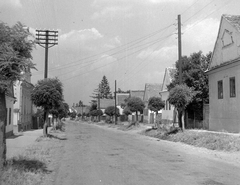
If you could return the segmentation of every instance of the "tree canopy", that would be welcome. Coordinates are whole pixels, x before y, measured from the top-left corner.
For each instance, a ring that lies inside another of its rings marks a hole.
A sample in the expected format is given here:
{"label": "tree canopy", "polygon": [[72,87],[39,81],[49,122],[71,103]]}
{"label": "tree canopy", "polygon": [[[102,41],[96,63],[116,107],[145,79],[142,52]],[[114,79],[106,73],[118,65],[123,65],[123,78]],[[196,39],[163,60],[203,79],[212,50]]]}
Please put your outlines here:
{"label": "tree canopy", "polygon": [[178,112],[179,122],[179,127],[182,128],[182,115],[184,111],[187,106],[193,99],[196,93],[189,87],[185,84],[180,84],[182,85],[177,85],[173,88],[170,90],[168,100],[170,104],[174,105]]}
{"label": "tree canopy", "polygon": [[[105,109],[105,114],[109,116],[114,116],[115,114],[115,106],[110,106]],[[120,115],[119,110],[120,109],[116,108],[116,115],[119,116]]]}
{"label": "tree canopy", "polygon": [[143,101],[138,97],[130,97],[127,101],[127,105],[129,108],[131,112],[142,112],[145,106]]}
{"label": "tree canopy", "polygon": [[156,113],[160,110],[164,108],[165,104],[163,100],[162,101],[161,97],[151,97],[148,102],[148,108],[152,111],[156,112]]}
{"label": "tree canopy", "polygon": [[94,91],[91,97],[95,99],[91,100],[93,104],[94,103],[97,102],[98,96],[101,99],[111,99],[113,98],[110,88],[109,83],[105,75],[104,75],[101,81],[98,85],[98,86]]}
{"label": "tree canopy", "polygon": [[19,22],[18,23],[11,27],[10,27],[4,23],[0,23],[0,88],[6,91],[8,84],[9,86],[9,82],[13,82],[17,80],[22,80],[22,79],[24,72],[28,72],[31,68],[35,68],[33,63],[31,62],[32,57],[31,53],[35,45],[35,43],[27,38],[31,35],[30,34],[29,32],[23,29],[23,25]]}
{"label": "tree canopy", "polygon": [[44,110],[49,110],[53,108],[56,108],[60,106],[63,100],[63,86],[59,79],[55,78],[46,78],[48,79],[39,80],[35,86],[32,92],[31,97],[32,101],[36,106],[44,108]]}
{"label": "tree canopy", "polygon": [[[191,54],[188,58],[187,56],[182,57],[182,77],[183,83],[192,88],[192,90],[196,92],[192,102],[189,104],[187,108],[193,110],[197,111],[198,110],[202,110],[202,107],[203,103],[208,103],[209,101],[209,93],[208,78],[205,72],[208,68],[212,53],[210,52],[205,56],[200,50],[199,52]],[[176,71],[174,75],[173,81],[169,84],[168,89],[169,90],[170,90],[176,86],[179,82],[179,61],[177,61],[176,64]]]}

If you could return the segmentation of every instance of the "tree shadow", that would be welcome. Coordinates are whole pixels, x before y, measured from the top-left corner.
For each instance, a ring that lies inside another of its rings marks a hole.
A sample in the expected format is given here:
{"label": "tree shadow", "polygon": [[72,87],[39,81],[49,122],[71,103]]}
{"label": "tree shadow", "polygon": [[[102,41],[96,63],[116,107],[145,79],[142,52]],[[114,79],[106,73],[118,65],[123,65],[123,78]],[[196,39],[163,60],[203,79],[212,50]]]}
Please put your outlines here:
{"label": "tree shadow", "polygon": [[67,140],[66,136],[64,136],[60,137],[55,135],[49,134],[47,136],[48,138],[52,138],[60,140]]}
{"label": "tree shadow", "polygon": [[19,156],[18,158],[13,158],[6,161],[5,168],[12,168],[12,169],[26,172],[41,173],[43,173],[48,174],[52,172],[52,170],[47,169],[47,165],[43,162],[36,159],[30,159],[23,157]]}

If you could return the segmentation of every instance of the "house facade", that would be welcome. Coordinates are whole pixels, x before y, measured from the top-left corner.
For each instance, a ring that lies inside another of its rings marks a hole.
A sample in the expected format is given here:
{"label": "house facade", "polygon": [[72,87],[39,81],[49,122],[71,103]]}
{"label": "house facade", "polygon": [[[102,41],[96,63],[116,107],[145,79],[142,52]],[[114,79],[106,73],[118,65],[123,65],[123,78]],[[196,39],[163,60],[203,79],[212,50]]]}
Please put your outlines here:
{"label": "house facade", "polygon": [[[148,102],[151,97],[160,97],[159,91],[160,93],[162,86],[162,84],[154,83],[155,84],[146,83],[145,86],[144,94],[143,96],[143,100],[145,105],[144,112],[144,120],[148,122],[149,123],[155,123],[156,116],[155,112],[154,112],[149,109],[148,108]],[[161,113],[163,111],[161,110],[157,113]]]}
{"label": "house facade", "polygon": [[31,83],[31,73],[29,72],[24,75],[24,80],[21,81],[16,83],[14,86],[14,95],[17,99],[17,100],[14,105],[14,126],[16,131],[17,131],[24,130],[22,131],[28,130],[32,128],[32,118],[33,110],[31,98],[31,91],[32,91],[34,86]]}
{"label": "house facade", "polygon": [[176,70],[172,67],[169,67],[165,69],[164,77],[163,79],[162,88],[160,92],[160,95],[165,104],[165,106],[163,110],[162,111],[162,121],[165,122],[169,123],[170,122],[176,122],[176,111],[174,110],[174,106],[169,103],[168,100],[169,92],[167,88],[167,87],[171,82],[173,78],[173,76]]}
{"label": "house facade", "polygon": [[222,15],[217,38],[213,52],[212,58],[207,72],[209,79],[209,130],[218,131],[224,131],[236,133],[240,133],[240,115],[238,111],[240,110],[240,16],[232,15]]}
{"label": "house facade", "polygon": [[13,90],[13,85],[9,85],[8,91],[7,91],[5,96],[6,106],[7,119],[5,121],[5,131],[6,137],[9,137],[13,135],[13,109],[15,100]]}

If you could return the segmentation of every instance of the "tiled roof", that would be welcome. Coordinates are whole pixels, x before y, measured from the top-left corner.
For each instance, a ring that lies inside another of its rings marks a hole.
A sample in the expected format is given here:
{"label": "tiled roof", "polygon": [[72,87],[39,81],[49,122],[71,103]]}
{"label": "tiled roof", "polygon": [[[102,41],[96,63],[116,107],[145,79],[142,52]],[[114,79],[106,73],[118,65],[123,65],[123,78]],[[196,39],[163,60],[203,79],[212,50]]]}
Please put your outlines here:
{"label": "tiled roof", "polygon": [[224,18],[231,24],[240,32],[240,15],[228,15],[224,14],[223,17]]}
{"label": "tiled roof", "polygon": [[131,95],[128,93],[118,93],[116,94],[117,100],[117,105],[122,105],[120,104],[125,103],[125,99],[126,99]]}
{"label": "tiled roof", "polygon": [[159,95],[159,91],[160,92],[162,88],[162,84],[156,84],[158,83],[152,84],[147,83],[146,85],[145,83],[145,89],[144,96],[143,100],[146,101],[148,101],[150,97],[156,96],[157,97],[161,96]]}
{"label": "tiled roof", "polygon": [[110,106],[115,106],[115,100],[113,99],[100,99],[100,109],[105,109]]}
{"label": "tiled roof", "polygon": [[134,91],[130,91],[130,97],[138,97],[142,99],[140,100],[143,100],[144,92],[144,90],[132,90]]}

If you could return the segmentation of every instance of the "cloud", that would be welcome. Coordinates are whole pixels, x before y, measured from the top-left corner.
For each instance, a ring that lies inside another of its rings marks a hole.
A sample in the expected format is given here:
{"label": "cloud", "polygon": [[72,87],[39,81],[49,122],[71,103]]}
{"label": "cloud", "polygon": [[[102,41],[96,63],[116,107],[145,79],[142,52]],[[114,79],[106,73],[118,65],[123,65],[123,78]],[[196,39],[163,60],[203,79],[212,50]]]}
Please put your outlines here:
{"label": "cloud", "polygon": [[195,0],[183,0],[185,1],[181,0],[147,0],[148,2],[156,4],[159,3],[182,3],[189,4],[193,2]]}
{"label": "cloud", "polygon": [[193,24],[188,24],[183,30],[183,34],[182,38],[183,42],[183,48],[185,48],[187,47],[190,52],[196,52],[200,50],[202,50],[204,52],[212,51],[214,46],[215,40],[216,40],[219,26],[219,20],[212,18],[207,18],[209,19],[205,19],[199,22],[191,23]]}
{"label": "cloud", "polygon": [[103,37],[103,35],[99,33],[99,31],[95,28],[90,28],[92,29],[76,30],[71,30],[70,32],[60,35],[59,39],[62,40],[72,39],[75,40],[80,40],[84,41],[94,39],[92,40],[98,39]]}
{"label": "cloud", "polygon": [[177,55],[177,46],[175,45],[171,45],[173,46],[168,46],[162,47],[162,48],[158,50],[154,50],[150,48],[147,48],[149,49],[143,51],[137,55],[137,58],[145,60],[147,59],[152,60],[150,59],[165,61],[163,62],[171,61],[175,60],[175,59]]}
{"label": "cloud", "polygon": [[103,72],[109,71],[111,70],[113,66],[112,66],[117,60],[117,59],[109,55],[105,54],[101,56],[98,61],[92,64],[90,70],[95,70]]}
{"label": "cloud", "polygon": [[6,5],[13,6],[14,7],[21,8],[22,6],[22,5],[20,0],[0,0],[0,7]]}
{"label": "cloud", "polygon": [[104,8],[100,11],[94,13],[91,18],[94,20],[101,18],[109,18],[113,20],[113,19],[124,16],[124,18],[129,18],[133,16],[133,13],[131,13],[131,7],[127,6],[122,6],[124,7],[118,6],[109,6],[111,7],[106,7]]}
{"label": "cloud", "polygon": [[116,47],[121,45],[121,38],[118,36],[115,37],[110,39],[109,40],[109,41],[104,44],[104,48],[106,48],[108,50],[116,48]]}

